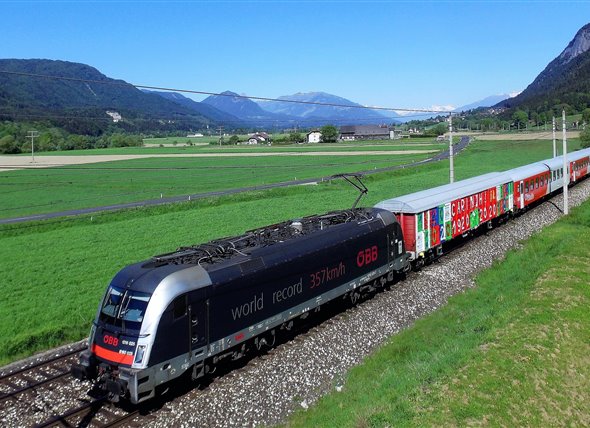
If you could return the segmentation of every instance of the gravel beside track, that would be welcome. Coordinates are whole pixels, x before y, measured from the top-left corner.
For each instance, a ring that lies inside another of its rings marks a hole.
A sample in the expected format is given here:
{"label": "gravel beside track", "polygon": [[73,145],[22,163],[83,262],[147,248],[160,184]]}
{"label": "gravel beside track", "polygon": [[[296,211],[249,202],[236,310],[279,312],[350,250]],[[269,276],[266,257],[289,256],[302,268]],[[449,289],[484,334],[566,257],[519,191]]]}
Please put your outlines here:
{"label": "gravel beside track", "polygon": [[[346,372],[387,340],[392,335],[409,326],[417,319],[444,305],[449,297],[474,286],[473,278],[479,271],[490,266],[493,261],[502,258],[508,250],[520,246],[519,242],[557,220],[562,215],[553,204],[546,202],[518,218],[513,220],[466,244],[420,272],[410,274],[408,279],[306,332],[291,341],[277,347],[266,355],[252,359],[243,367],[215,380],[203,390],[196,389],[167,403],[160,409],[151,414],[149,420],[135,421],[149,427],[182,427],[211,426],[235,427],[279,424],[296,409],[309,407],[324,394],[342,387]],[[45,391],[26,401],[16,401],[10,408],[0,409],[0,425],[5,426],[30,426],[89,399],[86,393],[90,384],[71,380],[69,384],[54,390]],[[570,206],[578,205],[590,197],[590,179],[570,189]],[[551,199],[558,206],[562,205],[562,195]]]}

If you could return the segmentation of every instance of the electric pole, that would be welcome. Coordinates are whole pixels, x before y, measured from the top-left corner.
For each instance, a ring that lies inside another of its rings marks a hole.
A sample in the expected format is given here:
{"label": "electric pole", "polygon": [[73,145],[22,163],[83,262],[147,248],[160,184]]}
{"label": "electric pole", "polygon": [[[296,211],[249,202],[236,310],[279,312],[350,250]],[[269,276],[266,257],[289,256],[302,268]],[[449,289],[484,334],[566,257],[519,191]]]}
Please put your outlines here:
{"label": "electric pole", "polygon": [[450,171],[450,183],[454,183],[454,172],[453,153],[453,137],[452,130],[453,132],[452,125],[452,112],[450,112],[449,115],[449,149]]}
{"label": "electric pole", "polygon": [[222,139],[222,133],[224,129],[223,126],[219,126],[218,130],[219,132],[219,144],[221,147]]}
{"label": "electric pole", "polygon": [[553,157],[554,159],[557,155],[556,150],[556,132],[555,117],[553,116],[552,120],[552,124],[553,142]]}
{"label": "electric pole", "polygon": [[563,146],[563,199],[564,207],[563,209],[564,215],[568,215],[569,211],[568,205],[568,195],[569,175],[567,159],[567,146],[566,127],[565,108],[562,111],[562,124]]}
{"label": "electric pole", "polygon": [[28,133],[27,138],[31,138],[31,149],[32,159],[32,163],[35,163],[34,154],[34,138],[38,137],[38,132],[34,130],[30,130],[32,131],[28,131]]}

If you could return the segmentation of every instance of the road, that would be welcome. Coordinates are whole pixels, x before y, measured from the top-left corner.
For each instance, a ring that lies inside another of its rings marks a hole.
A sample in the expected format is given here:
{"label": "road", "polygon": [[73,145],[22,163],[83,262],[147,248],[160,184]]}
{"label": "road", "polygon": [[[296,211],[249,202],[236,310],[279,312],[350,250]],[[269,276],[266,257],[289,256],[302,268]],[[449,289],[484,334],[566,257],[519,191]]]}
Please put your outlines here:
{"label": "road", "polygon": [[[209,192],[187,195],[146,200],[134,202],[94,207],[41,214],[3,219],[0,219],[0,224],[12,224],[33,221],[47,220],[51,219],[112,211],[116,211],[130,208],[145,207],[201,199],[209,197],[222,196],[254,191],[308,184],[332,180],[332,177],[320,177],[300,180],[295,180],[256,186],[244,187],[226,190]],[[358,174],[367,175],[406,168],[439,161],[449,157],[449,152],[446,150],[439,153],[433,157],[420,161],[407,164],[364,171],[357,171]],[[470,142],[463,140],[453,146],[455,155],[461,152]]]}

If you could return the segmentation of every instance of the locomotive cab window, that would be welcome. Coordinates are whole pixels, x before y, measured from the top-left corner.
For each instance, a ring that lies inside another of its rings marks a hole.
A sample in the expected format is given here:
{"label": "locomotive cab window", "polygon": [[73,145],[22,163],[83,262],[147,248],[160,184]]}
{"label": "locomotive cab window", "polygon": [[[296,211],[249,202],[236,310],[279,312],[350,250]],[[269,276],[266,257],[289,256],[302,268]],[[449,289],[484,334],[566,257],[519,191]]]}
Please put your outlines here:
{"label": "locomotive cab window", "polygon": [[135,291],[127,290],[111,286],[108,290],[103,303],[100,316],[103,321],[114,324],[118,324],[122,322],[126,322],[128,327],[137,329],[142,321],[150,298],[150,294]]}

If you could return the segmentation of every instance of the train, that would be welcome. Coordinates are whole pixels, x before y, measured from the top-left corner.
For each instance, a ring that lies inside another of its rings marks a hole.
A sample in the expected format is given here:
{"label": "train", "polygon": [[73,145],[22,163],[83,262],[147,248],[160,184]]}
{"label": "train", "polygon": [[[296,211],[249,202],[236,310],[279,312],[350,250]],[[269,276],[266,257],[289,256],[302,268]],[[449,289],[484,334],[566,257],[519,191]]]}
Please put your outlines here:
{"label": "train", "polygon": [[185,247],[124,267],[111,280],[99,305],[88,340],[88,348],[82,351],[72,369],[74,378],[91,380],[114,401],[122,399],[137,404],[153,398],[171,381],[184,375],[196,380],[214,371],[222,361],[240,359],[252,348],[273,347],[278,330],[293,328],[294,324],[328,302],[344,298],[356,302],[360,297],[385,286],[441,256],[447,245],[482,228],[489,228],[529,209],[540,201],[562,189],[566,174],[572,184],[589,176],[590,148],[568,154],[568,169],[563,172],[563,159],[558,157],[506,171],[487,174],[380,202],[373,207],[336,211],[275,224],[247,232],[241,235]]}

